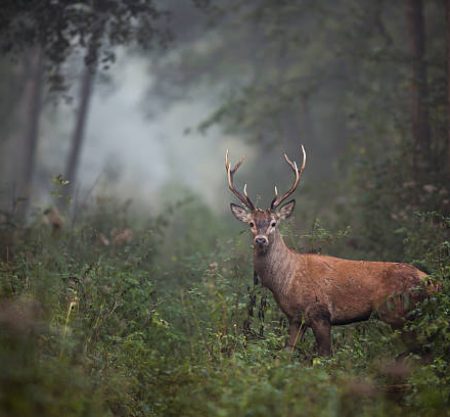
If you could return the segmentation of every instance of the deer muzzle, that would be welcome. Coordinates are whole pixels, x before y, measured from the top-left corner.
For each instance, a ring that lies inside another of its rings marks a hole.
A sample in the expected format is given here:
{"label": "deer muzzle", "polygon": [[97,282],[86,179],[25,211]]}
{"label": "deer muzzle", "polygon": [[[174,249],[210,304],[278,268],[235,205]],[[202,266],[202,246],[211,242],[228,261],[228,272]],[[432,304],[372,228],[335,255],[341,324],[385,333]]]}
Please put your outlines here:
{"label": "deer muzzle", "polygon": [[269,244],[268,239],[265,235],[257,235],[254,239],[254,241],[255,245],[261,248],[265,247]]}

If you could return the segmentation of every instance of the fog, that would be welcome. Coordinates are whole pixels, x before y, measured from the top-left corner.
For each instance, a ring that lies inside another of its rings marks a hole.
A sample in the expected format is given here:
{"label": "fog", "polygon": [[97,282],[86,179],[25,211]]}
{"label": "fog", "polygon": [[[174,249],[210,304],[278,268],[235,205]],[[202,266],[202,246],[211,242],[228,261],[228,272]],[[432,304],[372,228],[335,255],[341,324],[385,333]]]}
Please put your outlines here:
{"label": "fog", "polygon": [[[75,201],[82,202],[101,196],[113,196],[120,200],[131,199],[137,208],[158,210],[190,193],[199,196],[212,209],[224,213],[231,198],[225,182],[224,153],[229,148],[232,162],[245,155],[246,161],[237,178],[238,184],[248,183],[250,194],[263,206],[270,201],[275,183],[280,191],[291,183],[291,172],[281,157],[284,152],[299,163],[301,143],[305,145],[309,159],[300,191],[308,195],[308,189],[331,194],[324,200],[315,199],[316,211],[320,215],[321,206],[329,204],[345,167],[341,158],[347,151],[356,149],[365,132],[365,120],[372,118],[374,108],[378,120],[386,120],[389,111],[377,94],[377,84],[381,79],[387,91],[398,85],[401,73],[392,70],[397,63],[369,67],[358,49],[379,42],[375,35],[360,45],[359,32],[365,15],[349,15],[343,25],[335,24],[340,18],[333,6],[320,10],[309,4],[295,20],[286,8],[281,34],[271,32],[264,19],[271,23],[269,15],[256,17],[252,21],[242,12],[211,22],[209,15],[190,3],[169,2],[167,6],[171,14],[170,27],[173,37],[166,47],[143,50],[133,45],[114,47],[115,61],[105,70],[101,64],[97,71],[91,96],[75,184]],[[52,177],[65,174],[79,101],[85,49],[75,48],[60,69],[68,87],[64,92],[49,94],[50,83],[45,84],[30,201],[40,210],[54,204]],[[24,163],[17,145],[23,135],[24,128],[21,122],[12,127],[0,145],[3,153],[3,194],[8,202],[13,194],[8,187],[18,181],[17,167]],[[398,10],[386,9],[390,19],[397,19]],[[395,143],[385,134],[381,141],[388,147]],[[379,128],[374,117],[371,134]],[[370,145],[376,152],[379,141],[373,141]],[[27,119],[22,112],[16,120]],[[395,41],[403,46],[403,38]],[[370,76],[371,84],[364,82]]]}
{"label": "fog", "polygon": [[[129,54],[123,50],[118,53],[118,63],[107,73],[108,81],[97,81],[91,102],[78,176],[78,184],[81,198],[88,193],[92,196],[106,194],[114,195],[122,200],[131,199],[138,205],[142,204],[157,209],[161,208],[161,203],[173,202],[182,197],[175,192],[185,189],[201,197],[212,209],[221,210],[227,197],[224,164],[224,154],[228,147],[236,157],[245,154],[251,163],[252,157],[251,147],[245,144],[241,138],[224,134],[219,128],[211,128],[201,134],[197,128],[206,117],[214,106],[218,106],[218,99],[211,90],[199,89],[191,94],[192,98],[180,100],[168,106],[162,103],[158,108],[159,97],[154,97],[152,106],[156,111],[156,116],[149,117],[145,101],[155,79],[148,59]],[[40,183],[39,192],[34,195],[39,204],[50,204],[49,185],[51,177],[63,173],[69,137],[73,128],[76,100],[69,104],[60,101],[47,107],[41,134],[42,140],[39,146],[38,169]],[[76,94],[76,86],[69,93]]]}

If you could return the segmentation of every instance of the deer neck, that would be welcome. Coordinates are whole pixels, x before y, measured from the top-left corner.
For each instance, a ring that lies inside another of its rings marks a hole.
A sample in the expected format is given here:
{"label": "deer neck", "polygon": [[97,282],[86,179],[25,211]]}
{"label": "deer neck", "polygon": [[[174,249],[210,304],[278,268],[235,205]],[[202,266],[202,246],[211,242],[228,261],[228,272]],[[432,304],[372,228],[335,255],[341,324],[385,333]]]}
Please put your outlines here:
{"label": "deer neck", "polygon": [[282,291],[287,288],[289,283],[293,276],[293,267],[295,254],[286,245],[278,229],[274,233],[273,239],[268,248],[264,253],[260,252],[255,248],[254,251],[254,265],[255,271],[261,279],[262,285],[267,287],[275,293]]}

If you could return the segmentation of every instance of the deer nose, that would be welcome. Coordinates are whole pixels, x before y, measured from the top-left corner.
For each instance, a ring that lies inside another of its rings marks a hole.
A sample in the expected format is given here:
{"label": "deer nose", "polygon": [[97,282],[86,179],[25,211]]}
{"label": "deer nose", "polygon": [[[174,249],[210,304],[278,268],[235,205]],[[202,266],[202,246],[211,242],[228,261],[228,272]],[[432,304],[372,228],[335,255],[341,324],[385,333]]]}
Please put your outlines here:
{"label": "deer nose", "polygon": [[265,236],[259,235],[257,236],[256,236],[254,240],[255,244],[260,245],[258,246],[263,246],[268,244],[268,240]]}

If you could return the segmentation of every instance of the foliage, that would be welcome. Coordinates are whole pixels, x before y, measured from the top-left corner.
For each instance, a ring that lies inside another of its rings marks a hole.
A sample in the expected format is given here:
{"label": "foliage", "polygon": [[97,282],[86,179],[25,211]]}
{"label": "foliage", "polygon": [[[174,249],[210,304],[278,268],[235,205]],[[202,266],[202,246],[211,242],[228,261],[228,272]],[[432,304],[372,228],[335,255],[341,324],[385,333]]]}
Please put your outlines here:
{"label": "foliage", "polygon": [[99,65],[106,70],[115,60],[117,46],[134,44],[142,48],[148,48],[158,43],[164,45],[170,40],[169,32],[164,22],[168,15],[155,1],[121,1],[97,0],[86,2],[74,2],[69,0],[57,1],[48,0],[30,3],[26,1],[8,1],[2,2],[2,12],[0,16],[0,49],[2,53],[16,58],[34,47],[40,47],[45,55],[49,81],[54,89],[64,87],[59,68],[72,52],[90,45],[89,54],[85,57],[86,65]]}
{"label": "foliage", "polygon": [[[0,381],[0,414],[8,417],[33,415],[204,416],[264,416],[405,415],[445,415],[448,409],[448,361],[449,262],[448,242],[439,242],[433,228],[428,233],[418,226],[425,217],[415,217],[416,227],[408,229],[405,245],[414,260],[422,250],[417,245],[430,248],[424,256],[444,290],[421,306],[413,328],[428,345],[428,360],[411,355],[406,362],[395,363],[391,359],[403,350],[399,336],[377,321],[333,329],[334,357],[328,360],[315,357],[313,336],[309,334],[294,353],[283,352],[286,324],[271,295],[258,285],[253,285],[247,236],[220,232],[219,219],[207,224],[220,237],[206,247],[201,244],[199,224],[209,216],[195,199],[137,226],[121,206],[102,199],[99,206],[78,220],[74,227],[55,234],[37,222],[21,236],[16,233],[13,258],[1,263],[0,358],[3,365]],[[114,227],[132,227],[135,234],[132,240],[120,246],[106,246],[96,237]],[[160,246],[172,224],[192,239],[172,239],[173,245]],[[335,238],[316,222],[310,237],[330,242]],[[347,239],[347,231],[336,234],[338,241]],[[183,224],[175,223],[178,216],[185,216]]]}

